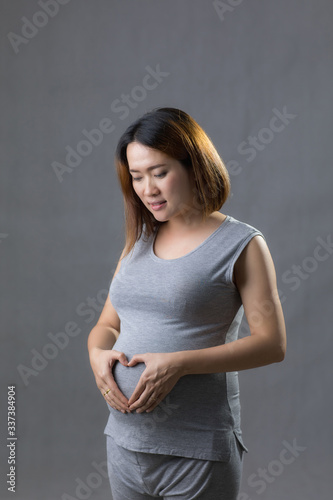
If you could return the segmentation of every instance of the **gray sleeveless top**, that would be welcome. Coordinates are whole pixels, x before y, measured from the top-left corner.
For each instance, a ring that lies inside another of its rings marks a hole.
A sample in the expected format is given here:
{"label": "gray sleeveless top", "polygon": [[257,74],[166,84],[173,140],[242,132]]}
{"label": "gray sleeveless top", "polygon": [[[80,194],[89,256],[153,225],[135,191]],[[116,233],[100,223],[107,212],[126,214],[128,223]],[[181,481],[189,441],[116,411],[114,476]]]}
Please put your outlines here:
{"label": "gray sleeveless top", "polygon": [[[171,352],[206,348],[220,345],[237,339],[238,331],[244,311],[239,293],[232,280],[234,264],[248,242],[256,235],[265,236],[255,228],[228,215],[221,225],[203,242],[196,248],[180,258],[166,260],[155,256],[153,245],[156,232],[148,238],[143,235],[136,243],[132,252],[122,260],[120,270],[110,284],[110,299],[119,316],[121,324],[120,334],[113,349],[124,352],[129,361],[134,354],[150,352]],[[209,460],[224,461],[229,459],[231,439],[235,436],[246,451],[241,435],[238,372],[188,375],[181,377],[169,394],[152,412],[123,414],[108,405],[110,413],[104,433],[112,436],[118,445],[134,451],[172,455]],[[128,368],[117,362],[112,370],[116,383],[126,397],[130,397],[145,367],[144,362]]]}

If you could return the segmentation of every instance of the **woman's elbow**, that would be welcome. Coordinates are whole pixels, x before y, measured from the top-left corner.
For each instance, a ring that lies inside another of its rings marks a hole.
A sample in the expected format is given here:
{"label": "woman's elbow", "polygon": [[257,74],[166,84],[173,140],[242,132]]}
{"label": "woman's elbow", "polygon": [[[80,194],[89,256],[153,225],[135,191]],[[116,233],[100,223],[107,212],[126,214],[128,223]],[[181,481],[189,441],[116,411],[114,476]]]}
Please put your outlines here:
{"label": "woman's elbow", "polygon": [[286,351],[286,343],[285,339],[278,339],[266,338],[263,342],[263,355],[266,360],[266,364],[277,363],[281,362],[285,359]]}
{"label": "woman's elbow", "polygon": [[272,354],[274,358],[274,362],[276,363],[281,362],[285,359],[286,351],[286,343],[280,343],[276,345],[275,345],[273,349],[272,350]]}
{"label": "woman's elbow", "polygon": [[275,363],[282,362],[285,358],[286,351],[280,350],[281,351],[277,352],[276,357]]}
{"label": "woman's elbow", "polygon": [[273,363],[281,362],[285,359],[287,343],[286,330],[284,325],[279,326],[281,327],[276,328],[272,331],[267,339],[269,347],[270,353],[273,359]]}

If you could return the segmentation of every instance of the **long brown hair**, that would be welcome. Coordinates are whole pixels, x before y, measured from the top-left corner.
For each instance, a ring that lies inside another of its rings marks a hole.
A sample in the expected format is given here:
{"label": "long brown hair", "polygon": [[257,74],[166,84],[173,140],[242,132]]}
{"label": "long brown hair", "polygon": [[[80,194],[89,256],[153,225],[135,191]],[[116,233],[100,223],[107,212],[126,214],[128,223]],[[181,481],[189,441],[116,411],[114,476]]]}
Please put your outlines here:
{"label": "long brown hair", "polygon": [[157,221],[153,215],[144,205],[133,189],[126,152],[128,144],[135,142],[160,151],[177,160],[186,168],[191,170],[195,180],[194,205],[201,214],[203,218],[220,209],[227,199],[230,192],[230,177],[222,160],[209,137],[193,118],[183,111],[173,108],[157,108],[147,113],[130,125],[120,138],[115,152],[115,164],[124,199],[126,240],[123,257],[131,251],[135,243],[141,236],[144,228],[145,237],[149,237],[162,222]]}

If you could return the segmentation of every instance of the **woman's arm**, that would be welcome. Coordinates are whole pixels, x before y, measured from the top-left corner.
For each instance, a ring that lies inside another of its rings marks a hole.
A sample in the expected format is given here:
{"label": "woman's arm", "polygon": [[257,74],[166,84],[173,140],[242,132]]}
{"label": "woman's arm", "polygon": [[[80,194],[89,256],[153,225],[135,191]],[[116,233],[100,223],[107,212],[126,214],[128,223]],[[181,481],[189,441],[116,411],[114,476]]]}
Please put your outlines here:
{"label": "woman's arm", "polygon": [[242,252],[234,267],[234,281],[239,291],[250,330],[251,335],[220,346],[195,350],[178,351],[173,353],[150,353],[134,355],[128,366],[133,366],[139,362],[144,362],[147,366],[129,400],[130,410],[151,411],[168,394],[178,379],[182,376],[190,374],[201,374],[236,371],[254,368],[282,361],[286,351],[286,333],[284,319],[281,305],[278,295],[275,269],[271,255],[264,239],[258,235],[253,238]]}
{"label": "woman's arm", "polygon": [[[106,350],[112,348],[118,338],[120,329],[120,321],[117,313],[113,307],[108,296],[96,326],[92,329],[89,335],[87,344],[89,355],[93,350],[95,348]],[[119,260],[114,275],[113,280],[120,269],[123,252]]]}
{"label": "woman's arm", "polygon": [[260,236],[255,236],[245,248],[236,262],[234,270],[234,281],[240,294],[251,335],[220,346],[192,351],[183,351],[175,353],[179,359],[178,363],[181,367],[183,375],[188,374],[213,373],[244,370],[262,366],[284,360],[286,349],[286,335],[285,324],[281,305],[278,295],[275,269],[271,255],[264,239]]}
{"label": "woman's arm", "polygon": [[[112,374],[112,369],[114,364],[117,360],[125,366],[129,363],[124,353],[112,349],[119,335],[120,329],[120,320],[108,296],[98,321],[94,328],[90,332],[87,343],[89,355],[90,363],[95,376],[96,384],[108,403],[114,408],[125,413],[128,409],[128,400],[119,389]],[[113,277],[116,275],[120,268],[120,259]],[[104,394],[108,390],[108,394]]]}
{"label": "woman's arm", "polygon": [[98,321],[89,334],[87,344],[89,355],[95,348],[105,350],[111,349],[115,343],[119,335],[120,326],[116,327],[111,326],[111,324],[117,324],[119,321],[119,317],[117,322],[116,318],[112,323],[112,317],[114,317],[115,311],[110,301],[109,297],[107,297],[105,304]]}

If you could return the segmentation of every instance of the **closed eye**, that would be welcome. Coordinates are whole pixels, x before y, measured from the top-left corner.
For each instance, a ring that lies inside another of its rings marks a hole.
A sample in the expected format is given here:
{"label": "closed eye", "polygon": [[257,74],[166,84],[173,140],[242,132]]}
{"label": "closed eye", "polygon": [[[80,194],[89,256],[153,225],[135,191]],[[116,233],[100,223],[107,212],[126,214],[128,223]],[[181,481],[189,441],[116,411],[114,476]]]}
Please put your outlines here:
{"label": "closed eye", "polygon": [[[154,177],[159,178],[163,178],[167,173],[168,172],[163,172],[163,173],[155,175]],[[133,181],[139,181],[143,178],[141,177],[133,177]]]}

